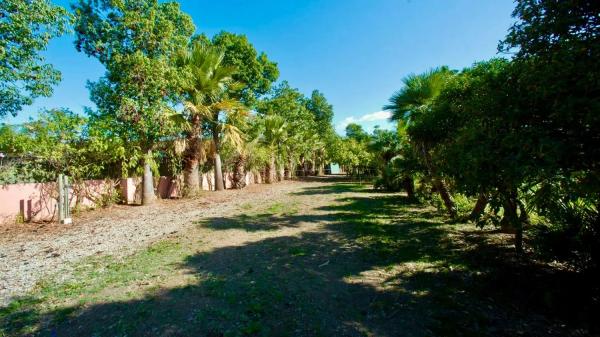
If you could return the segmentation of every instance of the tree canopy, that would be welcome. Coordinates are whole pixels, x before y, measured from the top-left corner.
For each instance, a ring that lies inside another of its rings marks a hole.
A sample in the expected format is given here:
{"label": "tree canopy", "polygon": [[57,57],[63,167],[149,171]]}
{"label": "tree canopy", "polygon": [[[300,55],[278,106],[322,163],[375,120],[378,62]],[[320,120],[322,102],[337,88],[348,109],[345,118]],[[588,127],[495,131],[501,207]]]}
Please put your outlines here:
{"label": "tree canopy", "polygon": [[259,98],[270,91],[272,83],[278,79],[279,75],[279,71],[276,63],[268,59],[267,55],[263,52],[259,53],[249,41],[245,35],[237,34],[223,31],[213,36],[210,40],[205,34],[194,37],[193,41],[200,41],[207,45],[211,45],[223,51],[224,55],[223,64],[237,69],[232,79],[243,84],[234,90],[230,90],[230,94],[236,96],[245,104],[252,108],[257,103]]}
{"label": "tree canopy", "polygon": [[62,75],[50,64],[46,63],[41,53],[45,50],[50,40],[54,37],[62,35],[67,29],[70,17],[64,8],[53,5],[49,0],[35,0],[31,1],[13,0],[3,0],[0,4],[0,118],[9,114],[15,116],[24,106],[31,105],[36,97],[52,95],[52,87],[60,81]]}

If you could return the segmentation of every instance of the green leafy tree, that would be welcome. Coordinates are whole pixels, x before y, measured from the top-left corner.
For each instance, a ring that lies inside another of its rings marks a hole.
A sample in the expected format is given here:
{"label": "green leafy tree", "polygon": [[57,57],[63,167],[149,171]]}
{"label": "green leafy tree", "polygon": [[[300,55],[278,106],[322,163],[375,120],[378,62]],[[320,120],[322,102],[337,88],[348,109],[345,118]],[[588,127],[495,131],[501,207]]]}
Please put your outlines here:
{"label": "green leafy tree", "polygon": [[[600,5],[597,1],[519,0],[513,13],[517,20],[499,47],[500,51],[516,53],[511,68],[511,80],[513,85],[511,118],[526,126],[530,137],[528,141],[541,147],[542,151],[528,151],[532,146],[525,146],[518,152],[519,156],[530,155],[537,160],[536,169],[539,175],[537,189],[531,203],[538,206],[538,211],[565,227],[561,242],[571,241],[579,237],[589,248],[581,256],[591,256],[589,265],[600,266],[600,211],[600,174],[598,168],[600,164],[600,112],[600,43]],[[582,209],[591,210],[583,215]]]}
{"label": "green leafy tree", "polygon": [[404,87],[397,92],[391,97],[388,105],[384,106],[385,110],[391,111],[392,115],[391,120],[396,121],[402,120],[406,123],[413,147],[427,169],[427,173],[431,178],[435,189],[439,194],[449,214],[453,218],[457,216],[456,208],[447,186],[431,157],[432,140],[428,137],[436,135],[420,134],[418,135],[411,132],[412,125],[421,119],[427,117],[431,110],[432,105],[444,87],[447,80],[452,76],[453,72],[444,66],[427,72],[420,75],[411,75],[403,79]]}
{"label": "green leafy tree", "polygon": [[75,12],[76,49],[96,58],[106,67],[106,74],[100,81],[90,84],[92,100],[97,104],[100,113],[108,116],[121,126],[117,129],[127,134],[123,137],[134,144],[144,154],[143,195],[143,204],[152,203],[155,198],[152,174],[153,149],[158,141],[169,135],[174,102],[179,91],[179,80],[177,70],[173,63],[178,49],[187,46],[195,27],[190,17],[181,11],[179,5],[174,2],[160,3],[156,0],[128,0],[124,1],[94,0],[81,0],[71,6]]}
{"label": "green leafy tree", "polygon": [[[516,231],[515,247],[519,253],[522,249],[523,222],[527,216],[524,205],[521,201],[520,194],[526,182],[534,179],[537,172],[530,168],[536,165],[533,154],[536,139],[529,134],[526,125],[521,123],[512,112],[514,108],[511,97],[515,92],[510,80],[510,63],[502,59],[496,59],[488,62],[482,62],[450,79],[427,114],[416,120],[409,132],[413,137],[429,139],[429,154],[437,169],[451,177],[460,191],[473,196],[484,195],[495,209],[503,208],[503,228]],[[527,143],[532,144],[532,148],[522,146]]]}
{"label": "green leafy tree", "polygon": [[18,126],[0,126],[0,152],[5,153],[7,161],[2,163],[0,174],[0,183],[48,182],[56,180],[58,174],[65,174],[70,177],[77,195],[76,202],[81,201],[79,197],[85,195],[90,199],[102,205],[116,201],[117,196],[116,191],[112,190],[111,198],[104,197],[100,198],[86,193],[87,189],[83,181],[93,179],[119,178],[119,169],[127,157],[124,144],[120,139],[112,137],[105,126],[92,119],[88,119],[65,109],[53,109],[40,112],[37,118]]}
{"label": "green leafy tree", "polygon": [[327,151],[330,147],[336,136],[332,123],[333,115],[333,107],[327,100],[323,93],[317,90],[314,90],[309,98],[306,99],[306,108],[313,114],[317,129],[317,133],[320,140],[318,148],[315,149],[318,160],[317,164],[318,168],[318,172],[321,176],[324,172],[325,161],[329,159],[330,154]]}
{"label": "green leafy tree", "polygon": [[275,156],[281,158],[287,157],[285,161],[283,171],[293,172],[297,162],[303,166],[303,171],[314,171],[317,153],[314,150],[322,146],[318,133],[314,114],[307,109],[304,95],[284,81],[274,89],[270,97],[259,102],[257,109],[258,113],[262,115],[280,115],[288,125],[288,139],[294,140],[294,144],[288,144],[285,156]]}
{"label": "green leafy tree", "polygon": [[267,56],[264,52],[258,53],[254,47],[248,40],[246,36],[223,31],[215,35],[210,39],[205,35],[196,36],[194,39],[207,45],[211,45],[223,51],[224,55],[223,61],[223,65],[235,68],[236,70],[233,76],[234,81],[241,84],[235,88],[231,88],[229,95],[239,99],[248,107],[254,107],[260,97],[268,93],[271,88],[272,83],[276,81],[279,76],[279,71],[276,63],[269,60]]}
{"label": "green leafy tree", "polygon": [[55,180],[59,174],[66,174],[72,177],[75,181],[96,178],[101,174],[101,167],[98,162],[91,160],[90,155],[94,152],[88,147],[89,139],[85,134],[87,119],[66,109],[53,109],[40,112],[37,118],[18,126],[3,126],[0,132],[0,151],[6,154],[9,160],[7,164],[12,164],[12,178],[8,179],[3,173],[3,180],[10,183],[25,182],[46,182]]}
{"label": "green leafy tree", "polygon": [[61,79],[60,72],[45,62],[44,58],[40,52],[44,50],[52,38],[61,35],[66,31],[70,16],[64,8],[52,4],[47,0],[3,0],[0,4],[0,118],[10,114],[14,116],[25,106],[32,104],[34,99],[41,96],[50,96],[52,92],[52,86],[57,84]]}
{"label": "green leafy tree", "polygon": [[356,123],[351,123],[346,126],[345,130],[345,134],[348,138],[356,140],[358,142],[368,142],[370,139],[369,134],[365,131],[364,130],[362,126]]}

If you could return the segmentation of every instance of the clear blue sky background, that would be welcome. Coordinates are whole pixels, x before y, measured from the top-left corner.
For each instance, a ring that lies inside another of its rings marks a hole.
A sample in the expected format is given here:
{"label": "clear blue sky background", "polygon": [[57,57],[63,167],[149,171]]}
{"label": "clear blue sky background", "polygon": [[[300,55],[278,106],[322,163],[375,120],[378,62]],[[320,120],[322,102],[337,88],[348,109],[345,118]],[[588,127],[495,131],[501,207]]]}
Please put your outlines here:
{"label": "clear blue sky background", "polygon": [[[358,121],[369,130],[376,124],[390,128],[384,113],[378,113],[391,95],[402,86],[402,78],[410,73],[418,73],[435,66],[446,65],[458,69],[468,66],[474,62],[488,59],[496,55],[496,47],[513,21],[511,14],[515,4],[509,0],[247,0],[181,0],[182,9],[193,17],[198,33],[203,32],[212,35],[222,30],[245,34],[259,51],[265,51],[270,58],[278,63],[282,79],[309,95],[314,88],[322,91],[333,105],[335,113],[334,122],[340,132],[348,121]],[[65,36],[51,42],[45,54],[48,61],[56,66],[63,74],[63,79],[51,98],[38,99],[33,106],[27,107],[15,118],[8,118],[3,122],[18,123],[25,121],[41,108],[66,107],[81,113],[84,106],[92,106],[85,84],[89,80],[95,80],[103,74],[103,68],[97,61],[77,52],[73,46],[73,36]],[[68,6],[69,1],[53,0],[59,5]]]}

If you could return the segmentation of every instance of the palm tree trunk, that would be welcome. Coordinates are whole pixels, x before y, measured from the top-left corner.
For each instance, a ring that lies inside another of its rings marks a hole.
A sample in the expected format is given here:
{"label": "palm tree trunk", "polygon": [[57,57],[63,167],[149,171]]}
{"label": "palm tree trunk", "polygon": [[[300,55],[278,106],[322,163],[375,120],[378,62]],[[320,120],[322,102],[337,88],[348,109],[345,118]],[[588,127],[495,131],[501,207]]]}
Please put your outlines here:
{"label": "palm tree trunk", "polygon": [[200,190],[199,163],[199,155],[200,141],[199,136],[201,132],[200,116],[194,115],[191,122],[192,126],[190,131],[187,135],[187,142],[183,160],[184,166],[183,170],[184,176],[184,196],[193,196],[198,194]]}
{"label": "palm tree trunk", "polygon": [[487,205],[488,201],[487,195],[484,193],[480,193],[478,197],[477,201],[472,211],[468,217],[472,220],[477,220],[481,215],[485,209]]}
{"label": "palm tree trunk", "polygon": [[456,218],[457,214],[454,202],[452,199],[444,182],[441,178],[435,177],[433,182],[435,187],[439,194],[451,218]]}
{"label": "palm tree trunk", "polygon": [[419,146],[421,150],[425,164],[427,168],[432,179],[433,184],[435,188],[438,192],[451,218],[456,218],[457,214],[454,202],[452,199],[444,182],[441,178],[436,175],[436,171],[434,166],[431,161],[429,150],[425,144],[421,143],[420,142]]}
{"label": "palm tree trunk", "polygon": [[293,170],[294,170],[293,160],[292,162],[291,158],[288,162],[288,163],[285,174],[285,178],[286,180],[290,180],[293,178],[294,174]]}
{"label": "palm tree trunk", "polygon": [[324,164],[323,162],[320,162],[318,166],[318,176],[322,176],[325,175]]}
{"label": "palm tree trunk", "polygon": [[275,166],[275,156],[272,154],[269,162],[267,168],[266,177],[265,182],[268,184],[272,184],[274,181],[276,172],[275,174],[276,167]]}
{"label": "palm tree trunk", "polygon": [[152,151],[153,150],[149,149],[144,160],[144,170],[142,186],[142,205],[149,205],[155,202],[156,198],[154,192],[154,188],[153,175],[151,167],[152,155]]}
{"label": "palm tree trunk", "polygon": [[411,177],[405,177],[403,181],[404,188],[407,193],[408,198],[412,200],[413,199],[415,199],[414,182],[413,178]]}
{"label": "palm tree trunk", "polygon": [[222,169],[222,164],[220,156],[220,140],[219,133],[217,129],[217,122],[213,127],[213,139],[215,150],[214,160],[214,164],[215,190],[220,191],[224,190],[223,174]]}
{"label": "palm tree trunk", "polygon": [[235,162],[234,167],[234,171],[233,184],[234,188],[239,189],[244,188],[246,185],[246,179],[245,181],[246,175],[245,168],[246,156],[243,154],[239,154]]}

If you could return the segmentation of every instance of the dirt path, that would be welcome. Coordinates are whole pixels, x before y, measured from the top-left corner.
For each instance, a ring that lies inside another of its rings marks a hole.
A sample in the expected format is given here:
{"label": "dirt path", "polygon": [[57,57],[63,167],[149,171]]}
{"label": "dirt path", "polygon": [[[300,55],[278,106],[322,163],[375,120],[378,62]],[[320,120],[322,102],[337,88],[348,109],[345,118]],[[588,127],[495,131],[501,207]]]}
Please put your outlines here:
{"label": "dirt path", "polygon": [[[109,209],[95,211],[75,219],[75,225],[38,224],[0,228],[0,305],[7,304],[10,298],[24,294],[33,287],[40,278],[62,269],[66,277],[72,263],[92,255],[102,255],[125,256],[169,235],[184,231],[194,225],[190,219],[198,220],[204,218],[231,216],[238,213],[241,205],[259,205],[279,200],[285,195],[309,186],[317,186],[321,183],[309,182],[285,182],[273,185],[252,185],[246,189],[207,193],[202,197],[192,200],[162,200],[155,205],[146,207],[132,206],[115,206]],[[245,239],[230,237],[217,239],[220,244],[226,245],[233,240]]]}
{"label": "dirt path", "polygon": [[[472,224],[450,223],[431,207],[410,201],[402,194],[377,192],[363,185],[323,180],[254,186],[244,190],[210,194],[195,200],[165,201],[150,207],[117,207],[87,214],[72,227],[27,228],[0,240],[1,267],[4,299],[18,295],[27,295],[5,307],[0,306],[0,336],[309,336],[570,336],[590,335],[587,326],[570,325],[548,314],[547,298],[559,298],[566,278],[542,265],[516,263],[509,236],[489,231],[475,230]],[[589,298],[588,292],[582,290],[573,304]],[[582,284],[575,276],[569,284]],[[572,310],[565,307],[564,317]],[[37,280],[44,281],[32,289]]]}

